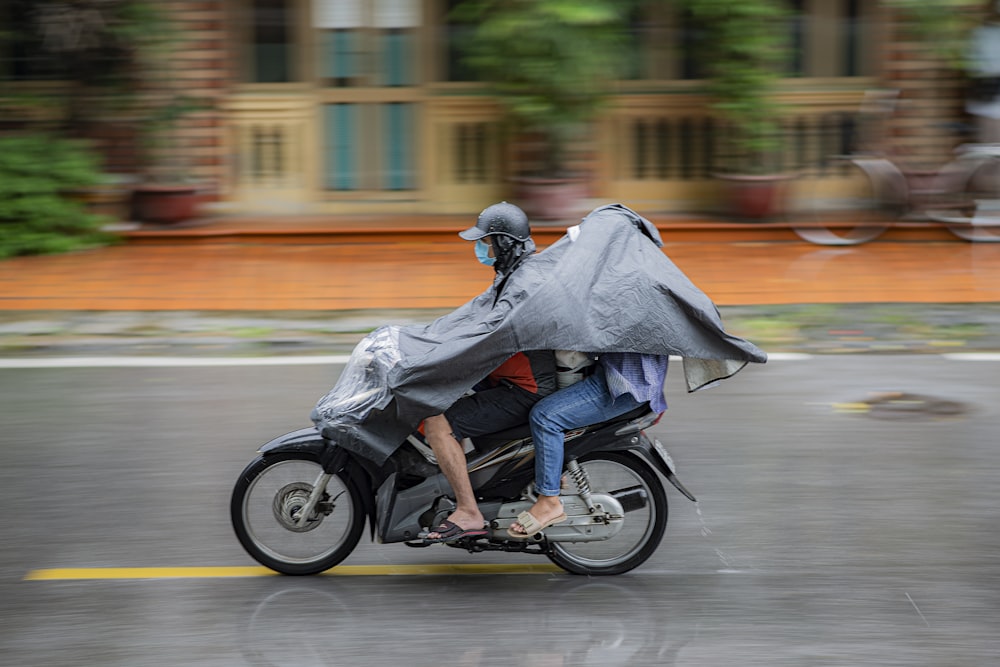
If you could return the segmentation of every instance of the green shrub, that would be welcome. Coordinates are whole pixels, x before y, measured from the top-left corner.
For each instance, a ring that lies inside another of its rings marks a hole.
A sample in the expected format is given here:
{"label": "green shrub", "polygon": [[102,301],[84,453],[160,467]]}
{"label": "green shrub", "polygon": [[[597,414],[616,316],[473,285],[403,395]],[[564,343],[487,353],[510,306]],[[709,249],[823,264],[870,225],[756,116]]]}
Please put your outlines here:
{"label": "green shrub", "polygon": [[100,172],[97,157],[82,144],[68,140],[39,135],[0,137],[0,258],[23,255],[62,252],[105,244],[113,238],[99,229],[104,219],[86,212],[83,204],[71,198],[69,191],[97,184]]}
{"label": "green shrub", "polygon": [[614,80],[623,70],[628,45],[625,36],[627,3],[599,0],[464,0],[455,7],[453,18],[471,27],[466,41],[461,44],[466,63],[502,105],[519,130],[538,133],[545,145],[543,164],[536,176],[564,176],[571,168],[570,146],[606,103]]}

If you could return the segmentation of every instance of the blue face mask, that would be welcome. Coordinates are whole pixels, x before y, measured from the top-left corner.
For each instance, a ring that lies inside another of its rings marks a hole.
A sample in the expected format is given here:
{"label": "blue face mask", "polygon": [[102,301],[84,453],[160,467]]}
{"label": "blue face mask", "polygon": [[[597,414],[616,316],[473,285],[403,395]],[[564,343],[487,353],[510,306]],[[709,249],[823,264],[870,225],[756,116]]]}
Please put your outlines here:
{"label": "blue face mask", "polygon": [[492,257],[489,257],[490,245],[485,242],[481,239],[480,239],[475,242],[475,254],[478,261],[487,266],[494,266],[496,259]]}

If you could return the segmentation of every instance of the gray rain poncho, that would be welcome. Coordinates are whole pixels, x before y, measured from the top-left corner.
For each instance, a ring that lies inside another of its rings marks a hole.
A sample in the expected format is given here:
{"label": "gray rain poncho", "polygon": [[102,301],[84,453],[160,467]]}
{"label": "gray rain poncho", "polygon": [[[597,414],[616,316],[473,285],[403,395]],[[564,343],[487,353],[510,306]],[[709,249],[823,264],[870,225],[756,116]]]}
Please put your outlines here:
{"label": "gray rain poncho", "polygon": [[423,418],[441,413],[502,362],[519,351],[568,349],[596,353],[620,351],[681,356],[689,392],[735,374],[749,362],[765,363],[766,354],[748,341],[726,333],[717,306],[664,255],[658,230],[648,221],[621,204],[599,207],[550,247],[525,259],[501,286],[499,296],[496,285],[454,311],[425,326],[383,326],[360,342],[335,387],[320,400],[310,416],[324,437],[380,465],[391,455]]}

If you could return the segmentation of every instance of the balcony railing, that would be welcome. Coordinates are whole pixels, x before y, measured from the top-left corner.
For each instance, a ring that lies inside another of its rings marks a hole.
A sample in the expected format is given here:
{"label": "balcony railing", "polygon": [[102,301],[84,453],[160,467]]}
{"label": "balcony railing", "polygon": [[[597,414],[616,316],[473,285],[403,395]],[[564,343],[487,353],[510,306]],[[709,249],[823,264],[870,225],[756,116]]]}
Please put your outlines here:
{"label": "balcony railing", "polygon": [[273,208],[284,211],[305,205],[311,197],[312,185],[315,181],[315,153],[310,147],[314,144],[315,132],[314,103],[306,96],[247,95],[230,98],[225,105],[227,116],[227,151],[229,156],[230,198],[242,208],[266,209]]}
{"label": "balcony railing", "polygon": [[[731,157],[725,154],[727,127],[710,112],[708,100],[695,94],[622,95],[595,125],[590,150],[595,173],[590,191],[596,199],[632,202],[649,210],[672,211],[705,210],[716,196],[713,173],[727,170]],[[227,102],[232,198],[241,208],[273,204],[325,210],[358,210],[349,199],[331,200],[325,195],[319,118],[322,106],[311,93],[296,95],[241,95]],[[481,209],[484,203],[509,195],[510,143],[504,135],[500,108],[484,96],[444,95],[423,98],[414,127],[419,133],[416,168],[419,176],[410,205],[414,211],[447,213],[470,212]],[[829,93],[786,93],[780,101],[785,105],[782,152],[773,157],[772,168],[808,177],[817,185],[838,179],[840,166],[829,157],[851,150],[858,134],[857,114],[862,90]],[[373,212],[391,200],[366,191],[358,195]]]}

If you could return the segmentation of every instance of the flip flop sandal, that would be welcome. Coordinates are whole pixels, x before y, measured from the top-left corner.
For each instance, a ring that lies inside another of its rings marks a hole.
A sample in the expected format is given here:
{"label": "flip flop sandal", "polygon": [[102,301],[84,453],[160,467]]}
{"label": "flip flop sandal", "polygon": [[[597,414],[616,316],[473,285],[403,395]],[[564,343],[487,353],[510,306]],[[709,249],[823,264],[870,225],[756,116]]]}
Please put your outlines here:
{"label": "flip flop sandal", "polygon": [[527,539],[532,537],[550,526],[561,523],[567,520],[567,515],[563,513],[543,523],[538,521],[530,512],[526,511],[519,513],[517,521],[526,531],[523,533],[513,531],[513,525],[506,530],[509,536],[516,539]]}
{"label": "flip flop sandal", "polygon": [[424,537],[424,542],[429,544],[438,543],[449,543],[462,538],[471,537],[483,537],[488,535],[488,531],[484,528],[474,529],[464,529],[455,523],[449,520],[444,520],[439,526],[428,532],[437,532],[440,537],[434,538]]}

